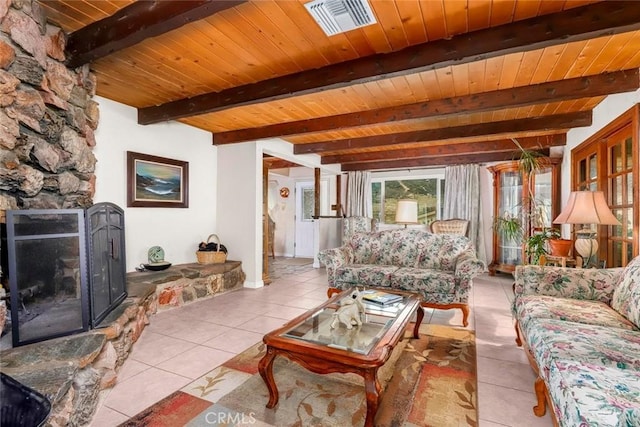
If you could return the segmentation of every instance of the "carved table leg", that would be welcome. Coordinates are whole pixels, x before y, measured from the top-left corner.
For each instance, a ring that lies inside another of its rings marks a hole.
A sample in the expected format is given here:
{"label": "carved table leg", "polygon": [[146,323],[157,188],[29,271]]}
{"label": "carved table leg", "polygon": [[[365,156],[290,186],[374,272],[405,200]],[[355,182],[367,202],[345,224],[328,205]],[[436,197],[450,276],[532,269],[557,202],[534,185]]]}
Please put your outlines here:
{"label": "carved table leg", "polygon": [[419,329],[421,324],[424,317],[424,311],[421,305],[419,305],[416,312],[417,316],[416,322],[414,328],[414,338],[419,338]]}
{"label": "carved table leg", "polygon": [[381,387],[377,379],[377,369],[372,369],[365,371],[364,376],[367,407],[367,412],[364,426],[369,427],[373,426],[375,416],[378,408],[379,398]]}
{"label": "carved table leg", "polygon": [[267,351],[264,357],[260,360],[258,368],[259,368],[259,372],[265,383],[269,391],[269,401],[266,406],[268,408],[273,408],[278,402],[279,396],[277,387],[273,375],[272,368],[276,353],[274,349],[270,347],[267,347]]}
{"label": "carved table leg", "polygon": [[543,379],[539,377],[535,380],[534,388],[538,403],[533,409],[534,414],[539,417],[545,416],[546,410],[546,386]]}

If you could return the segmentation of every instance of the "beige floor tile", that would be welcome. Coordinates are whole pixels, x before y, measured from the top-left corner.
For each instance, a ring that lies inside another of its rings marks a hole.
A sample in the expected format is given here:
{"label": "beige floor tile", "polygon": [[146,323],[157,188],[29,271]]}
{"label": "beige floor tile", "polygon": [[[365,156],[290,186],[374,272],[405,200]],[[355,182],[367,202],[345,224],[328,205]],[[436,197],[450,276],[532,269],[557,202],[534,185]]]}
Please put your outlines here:
{"label": "beige floor tile", "polygon": [[259,301],[255,301],[255,302],[243,304],[238,304],[234,307],[229,307],[230,311],[232,309],[258,314],[266,314],[275,310],[282,306],[276,303],[270,303]]}
{"label": "beige floor tile", "polygon": [[289,306],[301,308],[308,310],[313,308],[327,301],[325,297],[324,299],[314,298],[301,297],[290,300],[285,304]]}
{"label": "beige floor tile", "polygon": [[548,413],[543,417],[538,417],[533,414],[532,408],[536,403],[535,394],[480,382],[478,385],[479,419],[508,426],[519,427],[551,427],[553,423]]}
{"label": "beige floor tile", "polygon": [[186,377],[193,379],[198,378],[213,368],[218,366],[234,356],[235,353],[225,351],[204,346],[197,346],[186,351],[168,360],[157,365],[158,368]]}
{"label": "beige floor tile", "polygon": [[310,290],[309,292],[304,295],[305,297],[312,298],[320,300],[324,300],[328,299],[327,292],[328,287],[321,287],[323,288]]}
{"label": "beige floor tile", "polygon": [[478,425],[480,427],[511,427],[504,424],[496,423],[493,422],[480,419]]}
{"label": "beige floor tile", "polygon": [[116,385],[112,391],[107,397],[104,402],[105,406],[126,415],[130,417],[135,415],[152,404],[160,400],[189,383],[192,379],[181,376],[153,367]]}
{"label": "beige floor tile", "polygon": [[506,343],[500,344],[493,342],[480,339],[476,335],[476,351],[478,357],[485,357],[510,362],[514,362],[523,364],[527,364],[528,360],[524,352],[521,348],[516,347],[515,343]]}
{"label": "beige floor tile", "polygon": [[230,330],[232,328],[208,322],[204,318],[199,321],[195,321],[191,318],[184,316],[167,316],[160,322],[152,322],[149,326],[150,331],[159,334],[164,335],[193,343],[200,344],[209,340],[214,337]]}
{"label": "beige floor tile", "polygon": [[277,307],[268,312],[264,313],[265,316],[287,320],[290,320],[306,312],[307,310],[302,308],[283,306],[277,306]]}
{"label": "beige floor tile", "polygon": [[141,339],[134,345],[129,357],[130,359],[139,361],[148,365],[154,366],[171,358],[191,348],[195,347],[196,344],[183,340],[151,332],[147,332],[147,336],[154,336],[150,339],[145,341],[143,340],[145,333],[143,333]]}
{"label": "beige floor tile", "polygon": [[488,309],[476,306],[474,308],[476,325],[489,328],[498,326],[502,327],[511,325],[513,322],[511,311],[507,309]]}
{"label": "beige floor tile", "polygon": [[243,330],[236,329],[220,335],[203,344],[206,346],[219,349],[237,354],[240,353],[256,343],[262,340],[264,334]]}
{"label": "beige floor tile", "polygon": [[128,420],[130,417],[114,410],[103,405],[104,406],[99,407],[92,419],[90,426],[93,427],[115,427]]}
{"label": "beige floor tile", "polygon": [[477,357],[478,377],[478,381],[519,390],[531,393],[534,391],[534,383],[536,376],[529,364],[525,364],[483,357]]}
{"label": "beige floor tile", "polygon": [[501,290],[496,292],[486,293],[476,293],[474,296],[474,306],[496,310],[509,310],[509,302],[506,296]]}
{"label": "beige floor tile", "polygon": [[131,377],[140,373],[150,368],[151,366],[147,364],[138,361],[131,358],[128,358],[120,369],[117,373],[117,381],[120,382],[124,381]]}
{"label": "beige floor tile", "polygon": [[[208,315],[206,320],[207,322],[229,327],[230,328],[235,328],[244,323],[255,318],[261,316],[250,312],[245,312],[237,311],[232,314],[228,311],[222,311]],[[241,303],[249,304],[249,302],[243,302]],[[252,305],[256,302],[251,302]]]}
{"label": "beige floor tile", "polygon": [[282,326],[287,321],[283,319],[274,317],[262,316],[257,318],[252,319],[238,326],[238,329],[259,333],[263,335],[268,333]]}
{"label": "beige floor tile", "polygon": [[326,277],[322,276],[317,276],[319,277],[314,277],[309,279],[304,282],[307,284],[315,284],[323,286],[328,287],[328,282]]}

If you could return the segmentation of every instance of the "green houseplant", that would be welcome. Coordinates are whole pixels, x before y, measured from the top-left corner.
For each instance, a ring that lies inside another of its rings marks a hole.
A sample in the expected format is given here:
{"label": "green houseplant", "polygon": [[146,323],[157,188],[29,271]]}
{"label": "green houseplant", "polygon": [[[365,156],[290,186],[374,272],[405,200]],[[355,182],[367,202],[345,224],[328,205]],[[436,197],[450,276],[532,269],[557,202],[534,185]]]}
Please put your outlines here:
{"label": "green houseplant", "polygon": [[529,260],[533,264],[539,264],[540,256],[549,254],[553,252],[552,242],[559,240],[561,236],[559,230],[555,228],[544,227],[540,230],[534,231],[531,236],[525,240],[525,252]]}

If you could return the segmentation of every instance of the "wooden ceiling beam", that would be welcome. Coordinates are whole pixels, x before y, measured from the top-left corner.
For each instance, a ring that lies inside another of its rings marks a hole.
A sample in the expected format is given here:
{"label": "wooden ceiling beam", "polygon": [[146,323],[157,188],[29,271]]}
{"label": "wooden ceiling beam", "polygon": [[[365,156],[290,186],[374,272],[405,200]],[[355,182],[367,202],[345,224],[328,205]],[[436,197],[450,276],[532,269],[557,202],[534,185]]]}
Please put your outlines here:
{"label": "wooden ceiling beam", "polygon": [[621,1],[606,1],[567,10],[455,36],[451,38],[415,45],[396,52],[374,55],[250,84],[200,95],[138,110],[138,123],[149,124],[204,114],[230,108],[265,102],[380,80],[468,63],[513,53],[530,51],[547,47],[640,29],[640,8],[635,0]]}
{"label": "wooden ceiling beam", "polygon": [[241,142],[271,137],[281,137],[299,134],[325,131],[430,117],[453,116],[472,113],[483,112],[510,107],[522,107],[547,102],[556,102],[632,91],[640,88],[640,73],[637,68],[628,70],[563,80],[469,95],[428,101],[411,104],[305,120],[270,125],[261,127],[241,129],[213,134],[213,141],[215,145]]}
{"label": "wooden ceiling beam", "polygon": [[[346,163],[356,163],[389,159],[406,159],[436,156],[456,156],[497,152],[513,152],[514,148],[518,148],[511,139],[504,139],[492,141],[471,142],[430,146],[406,149],[388,150],[370,152],[330,155],[322,156],[321,164]],[[516,138],[522,149],[538,150],[556,146],[566,145],[566,134],[558,134]]]}
{"label": "wooden ceiling beam", "polygon": [[[445,156],[436,156],[410,159],[394,160],[372,162],[348,163],[342,166],[342,171],[378,170],[385,169],[407,169],[434,166],[440,166],[483,163],[490,162],[515,160],[519,158],[520,151],[509,151],[507,152],[501,152],[476,154]],[[533,150],[544,156],[549,156],[549,149],[542,150]]]}
{"label": "wooden ceiling beam", "polygon": [[277,158],[264,158],[263,161],[263,165],[268,169],[279,169],[295,167],[300,167],[301,165],[288,160]]}
{"label": "wooden ceiling beam", "polygon": [[494,122],[473,124],[444,128],[440,128],[373,136],[299,144],[294,145],[294,154],[303,154],[329,152],[344,150],[359,149],[422,142],[479,136],[545,130],[561,130],[592,125],[592,111],[581,111],[570,113]]}
{"label": "wooden ceiling beam", "polygon": [[157,0],[153,1],[137,1],[117,11],[114,15],[93,23],[68,35],[66,47],[66,63],[69,67],[74,68],[103,57],[136,44],[148,38],[157,36],[178,28],[184,25],[213,15],[219,12],[246,2],[246,0],[221,0],[211,1],[207,0],[167,1]]}

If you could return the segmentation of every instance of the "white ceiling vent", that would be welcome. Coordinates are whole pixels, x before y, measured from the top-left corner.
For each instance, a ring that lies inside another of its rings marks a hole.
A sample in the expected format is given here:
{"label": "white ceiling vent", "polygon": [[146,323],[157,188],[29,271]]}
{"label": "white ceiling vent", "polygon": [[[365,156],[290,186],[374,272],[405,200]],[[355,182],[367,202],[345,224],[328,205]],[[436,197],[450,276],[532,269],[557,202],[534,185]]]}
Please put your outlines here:
{"label": "white ceiling vent", "polygon": [[366,0],[316,0],[305,4],[305,6],[318,24],[328,36],[334,35],[375,23],[376,23],[375,17],[370,6]]}

